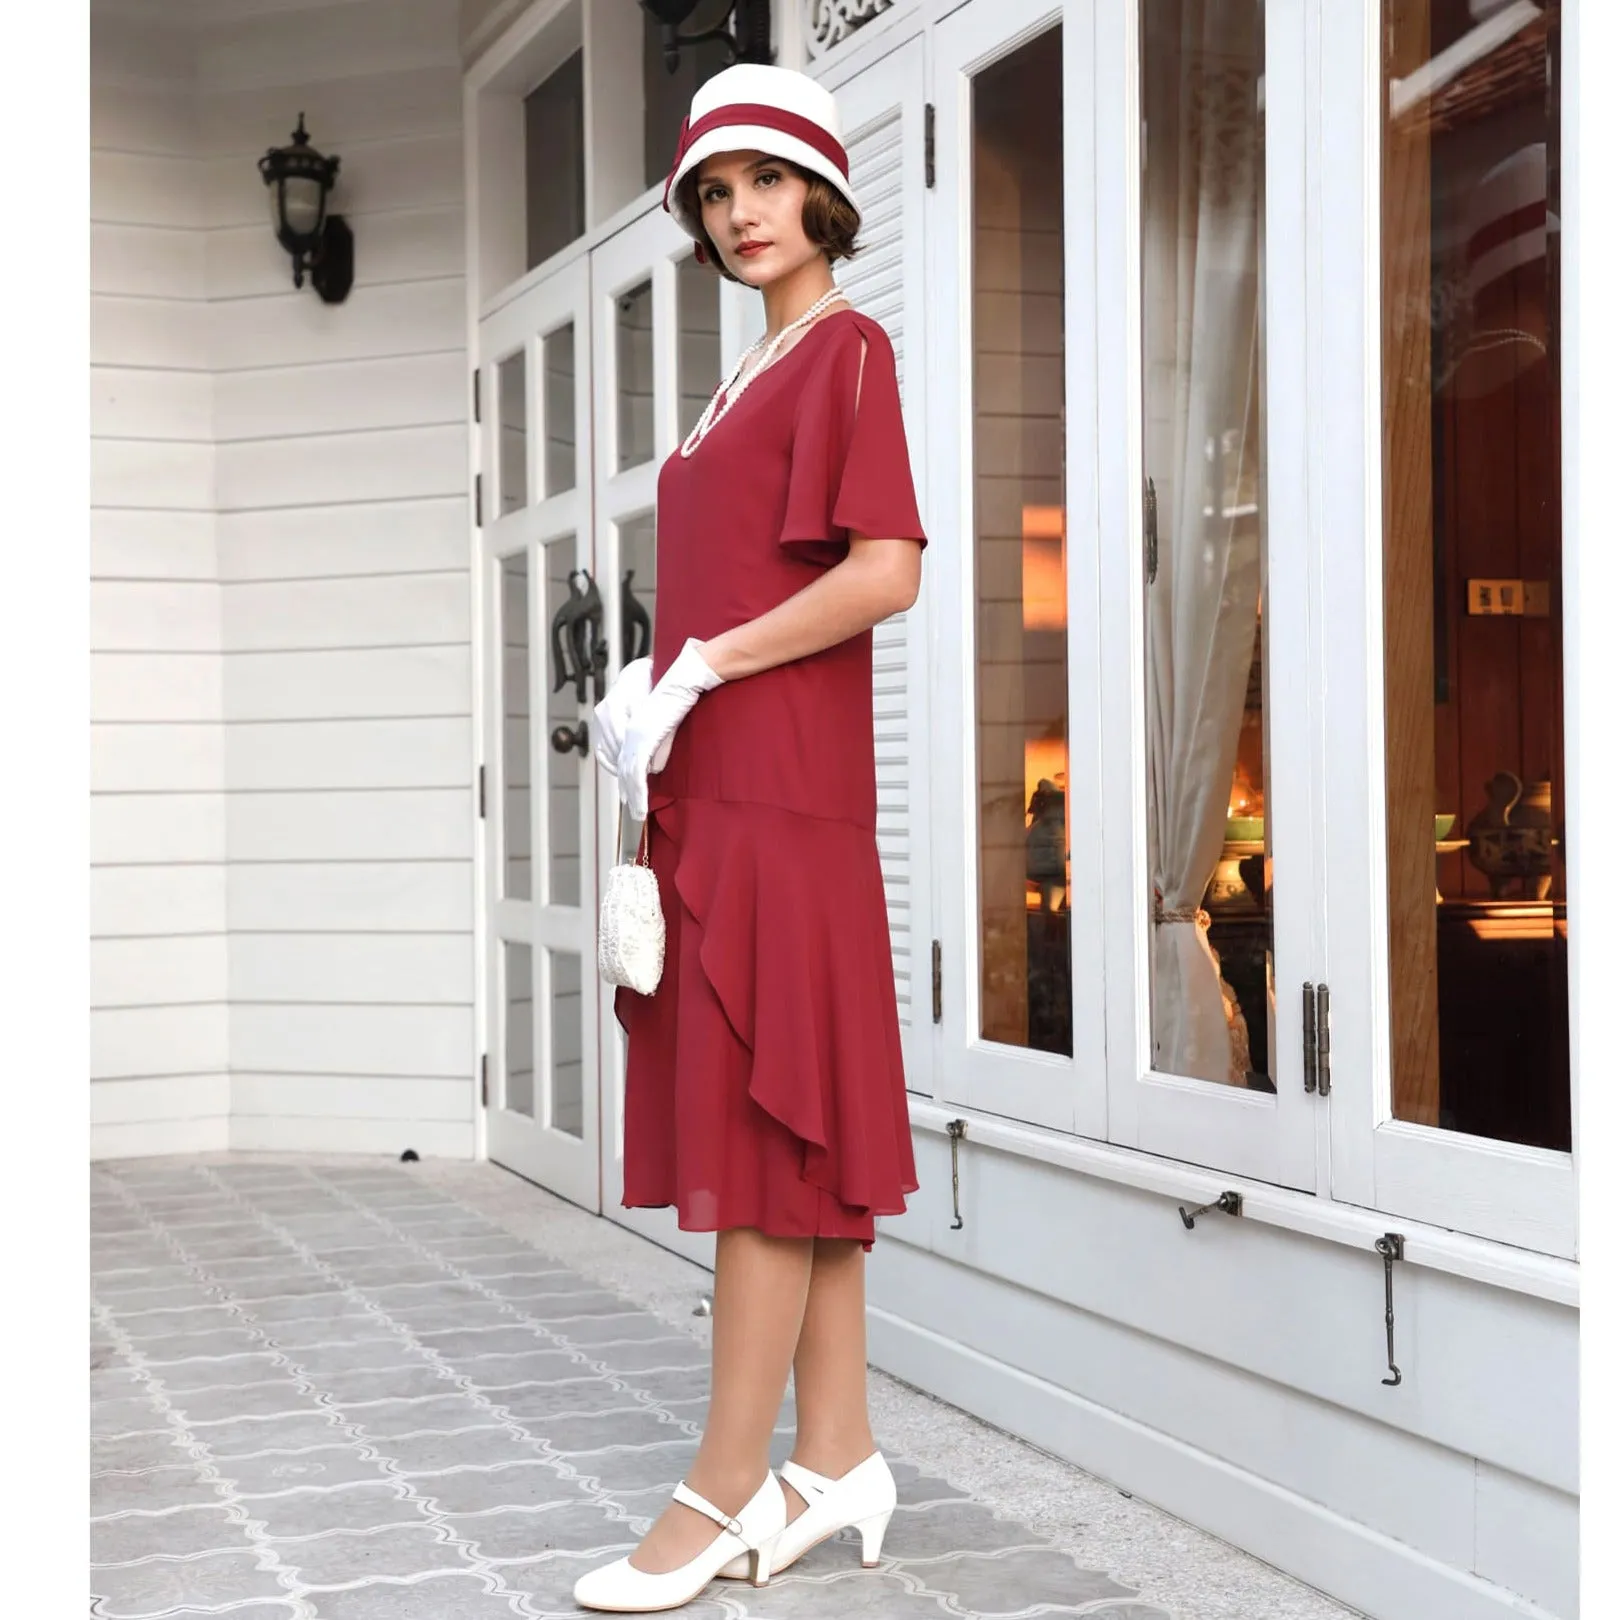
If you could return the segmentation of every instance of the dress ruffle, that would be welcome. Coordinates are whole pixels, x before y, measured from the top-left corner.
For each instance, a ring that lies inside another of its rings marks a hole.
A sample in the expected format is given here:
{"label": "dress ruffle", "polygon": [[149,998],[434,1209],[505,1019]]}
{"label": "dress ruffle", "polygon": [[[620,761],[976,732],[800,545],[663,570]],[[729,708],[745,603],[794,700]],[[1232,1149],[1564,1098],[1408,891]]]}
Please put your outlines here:
{"label": "dress ruffle", "polygon": [[676,1206],[682,1227],[696,1231],[748,1225],[773,1235],[854,1237],[871,1244],[874,1217],[903,1213],[905,1196],[916,1188],[880,865],[872,829],[765,805],[698,798],[665,799],[654,804],[648,854],[659,880],[667,931],[665,979],[650,999],[621,989],[615,1007],[630,1038],[626,1107],[665,1117],[626,1140],[625,1203]]}

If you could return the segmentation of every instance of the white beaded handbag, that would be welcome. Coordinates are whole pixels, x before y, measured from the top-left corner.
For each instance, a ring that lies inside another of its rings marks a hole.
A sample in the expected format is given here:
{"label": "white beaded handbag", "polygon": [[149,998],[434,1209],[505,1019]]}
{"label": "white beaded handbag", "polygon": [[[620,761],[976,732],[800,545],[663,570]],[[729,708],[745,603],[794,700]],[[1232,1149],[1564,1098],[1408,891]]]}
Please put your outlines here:
{"label": "white beaded handbag", "polygon": [[[665,925],[656,876],[645,858],[646,828],[644,823],[635,861],[624,863],[620,857],[609,870],[600,908],[597,951],[599,975],[610,985],[627,987],[643,995],[652,995],[660,982],[665,952]],[[620,813],[618,856],[622,857],[622,817]]]}

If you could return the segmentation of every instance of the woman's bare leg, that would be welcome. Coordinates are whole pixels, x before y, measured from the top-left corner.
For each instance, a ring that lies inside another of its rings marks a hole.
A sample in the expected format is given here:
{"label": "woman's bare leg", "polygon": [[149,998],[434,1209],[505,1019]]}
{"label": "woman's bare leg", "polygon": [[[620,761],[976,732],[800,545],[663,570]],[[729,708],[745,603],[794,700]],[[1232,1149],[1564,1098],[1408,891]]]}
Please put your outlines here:
{"label": "woman's bare leg", "polygon": [[[727,1513],[736,1514],[756,1492],[768,1474],[770,1442],[798,1342],[810,1284],[813,1240],[768,1237],[752,1229],[732,1229],[717,1234],[710,1407],[696,1462],[686,1478],[693,1490]],[[719,1532],[712,1519],[672,1501],[630,1560],[634,1566],[652,1573],[665,1573],[687,1563],[713,1541]]]}
{"label": "woman's bare leg", "polygon": [[[865,1253],[859,1241],[819,1237],[815,1242],[813,1263],[798,1345],[793,1360],[796,1409],[796,1438],[792,1458],[807,1469],[830,1478],[840,1477],[875,1451],[867,1407],[867,1368],[865,1294]],[[784,1484],[791,1519],[804,1505],[796,1492]]]}

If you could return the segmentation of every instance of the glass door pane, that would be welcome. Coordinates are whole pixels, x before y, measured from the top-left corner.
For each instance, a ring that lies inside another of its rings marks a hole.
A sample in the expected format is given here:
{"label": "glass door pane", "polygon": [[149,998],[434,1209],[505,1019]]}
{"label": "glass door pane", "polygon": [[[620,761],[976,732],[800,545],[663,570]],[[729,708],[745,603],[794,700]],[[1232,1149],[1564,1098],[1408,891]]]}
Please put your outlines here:
{"label": "glass door pane", "polygon": [[676,268],[679,390],[677,432],[682,442],[695,426],[719,382],[722,370],[721,357],[719,279],[690,255],[682,258]]}
{"label": "glass door pane", "polygon": [[584,51],[578,49],[523,99],[525,186],[526,268],[532,269],[579,237],[584,232],[586,195]]}
{"label": "glass door pane", "polygon": [[1263,287],[1265,202],[1264,5],[1252,0],[1143,0],[1141,11],[1142,182],[1141,195],[1141,340],[1147,806],[1152,1052],[1155,1071],[1272,1092],[1271,871],[1266,832],[1266,491]]}
{"label": "glass door pane", "polygon": [[528,553],[524,551],[502,558],[499,565],[500,691],[502,723],[500,752],[495,766],[500,810],[499,831],[501,848],[502,894],[515,901],[532,899],[530,815],[530,650]]}
{"label": "glass door pane", "polygon": [[1379,7],[1322,11],[1321,360],[1311,391],[1323,425],[1320,574],[1324,619],[1325,965],[1334,1000],[1331,1160],[1336,1198],[1563,1258],[1576,1254],[1575,1177],[1571,1146],[1564,854],[1563,625],[1580,607],[1563,595],[1560,217],[1608,202],[1600,169],[1588,192],[1560,158],[1563,70],[1558,7],[1458,7],[1436,0],[1381,0]]}
{"label": "glass door pane", "polygon": [[498,496],[496,509],[504,517],[528,504],[527,355],[524,349],[501,360],[497,368]]}
{"label": "glass door pane", "polygon": [[[546,898],[555,905],[580,906],[582,893],[580,800],[582,764],[588,765],[592,756],[581,755],[574,738],[589,739],[580,731],[582,700],[576,673],[557,667],[557,646],[572,651],[567,625],[582,592],[575,566],[577,539],[571,534],[546,542],[540,549],[544,578],[543,595],[545,622],[550,628],[552,658],[541,674],[545,693],[543,755],[546,761],[546,800],[544,817],[545,881]],[[584,703],[595,704],[594,687],[588,679],[584,684]]]}
{"label": "glass door pane", "polygon": [[621,570],[619,667],[639,657],[650,655],[656,615],[656,528],[654,514],[646,511],[626,519],[617,526]]}
{"label": "glass door pane", "polygon": [[1383,147],[1384,680],[1393,1118],[1414,1124],[1567,1152],[1571,1143],[1564,799],[1559,273],[1560,28],[1555,11],[1525,8],[1516,28],[1483,29],[1467,14],[1427,0],[1384,0],[1387,111]]}
{"label": "glass door pane", "polygon": [[653,388],[653,287],[648,280],[618,296],[615,351],[617,363],[617,470],[621,472],[651,459],[654,453]]}
{"label": "glass door pane", "polygon": [[1065,552],[1062,29],[1053,26],[976,74],[972,85],[973,532],[977,689],[976,698],[979,1033],[985,1040],[1070,1056],[1073,1051],[1070,926],[1067,574]]}
{"label": "glass door pane", "polygon": [[576,433],[576,377],[574,327],[571,321],[546,334],[541,341],[541,360],[544,382],[544,490],[547,497],[567,492],[575,487],[577,454]]}
{"label": "glass door pane", "polygon": [[1280,1185],[1315,1188],[1320,1096],[1306,1089],[1302,985],[1320,978],[1319,839],[1307,484],[1305,156],[1313,128],[1300,73],[1267,73],[1267,63],[1303,60],[1305,9],[1271,0],[1113,0],[1095,63],[1099,170],[1114,177],[1098,207],[1101,645],[1105,694],[1101,775],[1107,872],[1109,1140]]}
{"label": "glass door pane", "polygon": [[584,978],[581,954],[573,951],[547,950],[547,980],[546,984],[550,1051],[550,1122],[556,1130],[583,1139],[585,1124],[585,1103]]}
{"label": "glass door pane", "polygon": [[535,1007],[532,947],[522,942],[504,941],[501,960],[503,1021],[501,1035],[502,1067],[500,1101],[503,1108],[532,1120],[535,1114]]}

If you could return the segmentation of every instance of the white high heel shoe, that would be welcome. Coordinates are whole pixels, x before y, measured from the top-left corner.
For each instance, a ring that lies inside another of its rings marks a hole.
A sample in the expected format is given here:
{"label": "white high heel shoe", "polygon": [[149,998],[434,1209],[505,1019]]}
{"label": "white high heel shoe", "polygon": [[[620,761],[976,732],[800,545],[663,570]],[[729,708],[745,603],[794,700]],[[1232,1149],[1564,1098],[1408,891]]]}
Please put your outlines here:
{"label": "white high heel shoe", "polygon": [[[772,1566],[773,1574],[787,1568],[814,1547],[846,1527],[857,1527],[862,1538],[862,1567],[874,1568],[880,1560],[883,1540],[896,1505],[897,1493],[894,1479],[880,1452],[876,1452],[836,1481],[817,1474],[790,1460],[784,1463],[780,1475],[806,1501],[805,1511],[788,1523],[776,1542]],[[747,1560],[738,1556],[718,1572],[724,1579],[742,1579],[750,1575]]]}
{"label": "white high heel shoe", "polygon": [[736,1564],[740,1574],[762,1588],[770,1580],[774,1548],[786,1522],[786,1500],[775,1474],[768,1473],[765,1482],[734,1519],[681,1482],[674,1490],[674,1499],[714,1520],[723,1532],[695,1558],[673,1571],[657,1574],[635,1568],[627,1557],[581,1576],[574,1589],[574,1600],[579,1607],[620,1613],[645,1614],[681,1607],[695,1599],[723,1568]]}

